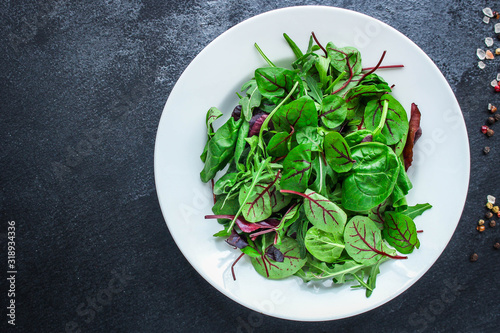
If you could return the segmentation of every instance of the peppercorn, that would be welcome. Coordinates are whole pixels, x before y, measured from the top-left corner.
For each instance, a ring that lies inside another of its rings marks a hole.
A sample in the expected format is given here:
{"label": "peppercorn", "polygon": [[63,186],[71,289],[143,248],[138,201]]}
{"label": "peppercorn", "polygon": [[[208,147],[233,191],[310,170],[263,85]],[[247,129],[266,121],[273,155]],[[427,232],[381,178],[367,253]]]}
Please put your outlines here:
{"label": "peppercorn", "polygon": [[482,219],[481,218],[478,222],[478,224],[479,226],[484,225],[485,221]]}
{"label": "peppercorn", "polygon": [[480,232],[486,231],[485,230],[485,226],[483,225],[479,225],[481,226],[477,226],[476,229]]}
{"label": "peppercorn", "polygon": [[490,147],[487,146],[483,148],[483,152],[484,154],[488,154],[490,151]]}
{"label": "peppercorn", "polygon": [[500,249],[500,243],[498,242],[496,242],[493,247],[496,249]]}
{"label": "peppercorn", "polygon": [[470,257],[470,261],[473,262],[477,261],[478,259],[478,255],[475,253],[473,253]]}
{"label": "peppercorn", "polygon": [[490,113],[495,113],[497,111],[497,107],[492,105],[490,109]]}
{"label": "peppercorn", "polygon": [[500,121],[500,113],[496,114],[495,113],[494,117],[496,121]]}
{"label": "peppercorn", "polygon": [[492,212],[489,211],[485,213],[485,218],[488,219],[492,218],[493,215]]}
{"label": "peppercorn", "polygon": [[492,206],[492,210],[491,208],[493,214],[497,214],[500,210],[499,206],[494,206],[493,208]]}
{"label": "peppercorn", "polygon": [[498,34],[496,35],[498,40],[500,40],[500,34]]}
{"label": "peppercorn", "polygon": [[493,117],[488,117],[486,122],[487,122],[488,125],[491,125],[495,123],[496,121],[497,120]]}
{"label": "peppercorn", "polygon": [[496,221],[495,220],[491,220],[489,224],[491,228],[492,227],[495,227],[496,225]]}
{"label": "peppercorn", "polygon": [[484,125],[482,126],[481,127],[481,132],[484,134],[486,134],[488,129],[489,129],[489,127],[485,125]]}
{"label": "peppercorn", "polygon": [[491,210],[493,208],[493,204],[490,202],[489,201],[486,205],[487,208]]}
{"label": "peppercorn", "polygon": [[490,129],[488,129],[486,133],[487,136],[490,137],[494,135],[494,130]]}

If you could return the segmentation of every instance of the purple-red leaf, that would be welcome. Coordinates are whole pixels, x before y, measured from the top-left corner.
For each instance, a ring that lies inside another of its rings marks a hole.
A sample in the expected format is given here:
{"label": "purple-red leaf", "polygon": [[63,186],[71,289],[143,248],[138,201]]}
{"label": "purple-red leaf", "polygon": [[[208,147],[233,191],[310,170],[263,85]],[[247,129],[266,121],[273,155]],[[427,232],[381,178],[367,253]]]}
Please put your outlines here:
{"label": "purple-red leaf", "polygon": [[254,115],[249,122],[250,128],[248,135],[250,137],[259,134],[261,127],[268,115],[268,114],[262,111]]}
{"label": "purple-red leaf", "polygon": [[[406,171],[411,166],[413,159],[413,147],[415,142],[421,134],[420,123],[421,118],[421,114],[416,104],[412,102],[411,109],[411,118],[410,118],[408,134],[405,146],[403,150],[403,155],[404,159],[405,169]],[[420,128],[420,134],[417,138],[417,134],[419,131]]]}
{"label": "purple-red leaf", "polygon": [[284,257],[283,253],[279,250],[273,245],[272,245],[268,247],[266,251],[266,256],[270,259],[276,262],[282,262],[284,261]]}
{"label": "purple-red leaf", "polygon": [[240,235],[233,229],[230,236],[227,238],[226,242],[230,245],[236,248],[241,249],[247,246],[248,246],[248,244],[244,238]]}

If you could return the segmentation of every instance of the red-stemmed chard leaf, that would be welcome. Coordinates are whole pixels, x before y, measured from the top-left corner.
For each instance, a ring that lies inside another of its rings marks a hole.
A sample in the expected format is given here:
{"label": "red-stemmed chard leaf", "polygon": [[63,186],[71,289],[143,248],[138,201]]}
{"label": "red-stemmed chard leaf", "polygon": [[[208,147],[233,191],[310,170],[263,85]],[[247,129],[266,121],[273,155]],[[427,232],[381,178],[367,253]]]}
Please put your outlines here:
{"label": "red-stemmed chard leaf", "polygon": [[337,95],[329,95],[324,97],[321,104],[321,115],[320,113],[319,118],[324,125],[331,129],[333,129],[339,126],[343,123],[346,118],[348,106],[343,98]]}
{"label": "red-stemmed chard leaf", "polygon": [[283,189],[301,192],[306,191],[312,170],[311,144],[300,144],[291,150],[283,161],[283,175],[280,181],[280,188]]}
{"label": "red-stemmed chard leaf", "polygon": [[272,119],[274,126],[277,130],[288,132],[292,128],[296,130],[309,126],[318,126],[318,113],[313,99],[307,96],[305,96],[286,104],[285,104],[279,108],[273,116]]}
{"label": "red-stemmed chard leaf", "polygon": [[326,135],[324,143],[324,148],[326,159],[330,167],[337,173],[341,173],[349,171],[352,167],[355,161],[352,159],[349,147],[345,140],[340,133],[336,132],[331,132]]}
{"label": "red-stemmed chard leaf", "polygon": [[[242,187],[239,193],[239,202],[242,209],[242,216],[249,222],[259,222],[264,220],[271,216],[272,212],[272,203],[271,196],[272,190],[280,176],[280,171],[278,171],[274,180],[268,184],[257,183],[254,187],[247,185]],[[252,191],[249,194],[248,191]]]}
{"label": "red-stemmed chard leaf", "polygon": [[368,102],[365,109],[364,118],[364,122],[367,129],[374,131],[379,126],[382,119],[384,101],[387,100],[389,104],[385,121],[381,132],[384,136],[388,145],[396,144],[407,134],[409,127],[406,111],[396,99],[390,95],[385,94],[379,99],[375,99]]}
{"label": "red-stemmed chard leaf", "polygon": [[400,256],[396,255],[395,251],[390,249],[385,246],[382,240],[381,232],[372,220],[364,216],[354,216],[347,224],[344,232],[345,248],[347,252],[354,260],[367,266],[377,263],[380,260],[385,256],[394,259],[407,259],[407,256]]}
{"label": "red-stemmed chard leaf", "polygon": [[385,219],[384,228],[382,232],[385,240],[392,246],[401,253],[406,254],[413,252],[414,248],[419,248],[420,244],[417,236],[417,232],[415,224],[411,218],[405,215],[395,212],[385,212]]}
{"label": "red-stemmed chard leaf", "polygon": [[281,100],[291,92],[295,83],[298,82],[298,89],[289,97],[292,101],[304,94],[304,86],[303,82],[295,72],[284,68],[272,67],[267,68],[260,68],[255,71],[255,77],[259,92],[264,96],[269,99],[275,104],[279,104]]}
{"label": "red-stemmed chard leaf", "polygon": [[331,62],[333,68],[340,73],[344,72],[348,72],[348,77],[345,81],[342,86],[331,93],[333,95],[337,94],[346,88],[352,80],[354,76],[360,73],[362,69],[361,62],[361,56],[358,50],[352,47],[337,48],[334,44],[330,42],[327,45],[326,49]]}
{"label": "red-stemmed chard leaf", "polygon": [[406,171],[411,166],[413,159],[413,147],[416,140],[416,135],[420,128],[420,135],[421,133],[420,124],[421,114],[416,104],[412,102],[411,109],[411,116],[410,118],[408,134],[405,146],[403,150],[403,155],[404,159],[405,169]]}
{"label": "red-stemmed chard leaf", "polygon": [[339,235],[343,235],[344,228],[347,218],[346,213],[334,203],[317,193],[308,189],[305,193],[295,192],[297,191],[281,190],[282,193],[286,193],[298,195],[304,198],[304,208],[306,216],[308,219],[314,226],[323,231]]}
{"label": "red-stemmed chard leaf", "polygon": [[388,204],[389,200],[390,199],[386,199],[386,200],[369,211],[368,216],[372,221],[374,221],[378,228],[382,230],[384,227],[384,212]]}
{"label": "red-stemmed chard leaf", "polygon": [[274,135],[270,140],[268,144],[266,149],[269,155],[275,157],[282,157],[288,154],[289,151],[290,141],[295,131],[292,126],[290,133],[284,132],[279,132]]}
{"label": "red-stemmed chard leaf", "polygon": [[[300,257],[300,252],[298,244],[296,240],[287,237],[282,240],[281,244],[274,245],[273,242],[272,237],[267,237],[264,234],[263,238],[263,242],[265,242],[264,250],[259,258],[251,258],[252,265],[258,273],[267,278],[272,279],[280,279],[285,278],[294,274],[303,267],[307,260]],[[272,246],[283,255],[278,255],[276,259],[282,260],[281,262],[275,261],[268,256],[268,253],[273,252],[273,256],[277,254],[276,250],[269,251]]]}

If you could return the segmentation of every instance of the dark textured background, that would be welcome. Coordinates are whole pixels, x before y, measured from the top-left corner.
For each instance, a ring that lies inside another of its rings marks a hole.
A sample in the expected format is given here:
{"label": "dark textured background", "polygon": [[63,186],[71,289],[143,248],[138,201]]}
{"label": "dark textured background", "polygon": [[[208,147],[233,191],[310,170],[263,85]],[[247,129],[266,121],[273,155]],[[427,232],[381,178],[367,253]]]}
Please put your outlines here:
{"label": "dark textured background", "polygon": [[[2,249],[0,295],[1,305],[0,332],[6,327],[6,241],[7,221],[15,220],[17,228],[17,306],[16,329],[25,332],[60,332],[73,327],[84,332],[168,332],[187,331],[214,332],[292,331],[457,332],[498,332],[500,326],[499,295],[500,252],[491,247],[500,236],[500,226],[481,234],[475,231],[475,223],[483,215],[486,194],[498,195],[500,133],[488,139],[478,131],[488,115],[486,107],[489,102],[500,104],[489,83],[495,77],[500,59],[487,62],[488,66],[483,72],[477,68],[476,47],[484,47],[483,38],[494,35],[492,25],[483,25],[481,10],[485,5],[495,6],[494,2],[466,0],[438,2],[432,0],[410,1],[229,1],[103,0],[81,1],[58,0],[32,1],[2,0],[0,5],[0,232]],[[247,18],[272,9],[302,4],[332,5],[359,11],[388,23],[416,42],[436,63],[448,80],[460,103],[469,131],[472,173],[467,203],[454,237],[435,265],[412,288],[384,306],[352,318],[332,322],[308,323],[279,320],[250,311],[222,295],[201,278],[182,256],[169,233],[158,205],[154,184],[153,157],[155,134],[164,104],[178,77],[202,48],[224,31]],[[479,261],[471,264],[467,258],[474,251],[479,254]],[[482,155],[482,148],[487,144],[493,148],[488,156]],[[101,301],[90,311],[96,299]],[[123,281],[113,279],[119,274]]]}

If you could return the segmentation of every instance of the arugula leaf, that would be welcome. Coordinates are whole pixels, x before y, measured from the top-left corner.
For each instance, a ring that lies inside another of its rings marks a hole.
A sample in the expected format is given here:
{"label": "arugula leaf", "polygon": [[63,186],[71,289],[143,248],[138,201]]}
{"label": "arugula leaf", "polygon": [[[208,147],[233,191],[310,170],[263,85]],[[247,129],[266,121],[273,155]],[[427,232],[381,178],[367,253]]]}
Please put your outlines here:
{"label": "arugula leaf", "polygon": [[283,35],[288,44],[292,50],[297,59],[300,59],[303,55],[302,51],[301,51],[293,40],[285,33],[283,33]]}
{"label": "arugula leaf", "polygon": [[432,207],[433,206],[428,203],[424,203],[426,204],[416,204],[418,205],[408,207],[404,210],[398,213],[403,214],[413,219]]}
{"label": "arugula leaf", "polygon": [[296,139],[299,145],[302,144],[311,144],[311,151],[322,151],[323,143],[323,138],[318,132],[317,127],[313,126],[308,126],[299,129],[296,134]]}
{"label": "arugula leaf", "polygon": [[242,107],[242,113],[246,121],[250,121],[252,117],[252,112],[254,108],[260,106],[261,102],[262,96],[258,88],[256,80],[252,79],[244,84],[241,89],[242,92],[247,91],[244,97],[240,99],[239,103]]}
{"label": "arugula leaf", "polygon": [[346,261],[342,264],[336,264],[331,267],[327,265],[327,263],[316,260],[311,260],[306,263],[310,271],[313,275],[314,279],[320,280],[321,279],[333,279],[335,283],[344,283],[346,280],[346,275],[354,274],[364,268],[365,266],[356,262],[357,261],[351,260]]}
{"label": "arugula leaf", "polygon": [[215,134],[213,126],[213,122],[217,119],[221,117],[223,115],[221,111],[215,107],[212,107],[207,111],[206,118],[207,136],[208,138],[203,151],[200,157],[200,158],[204,163],[206,161],[206,157],[208,150],[208,144],[210,140],[214,135]]}

